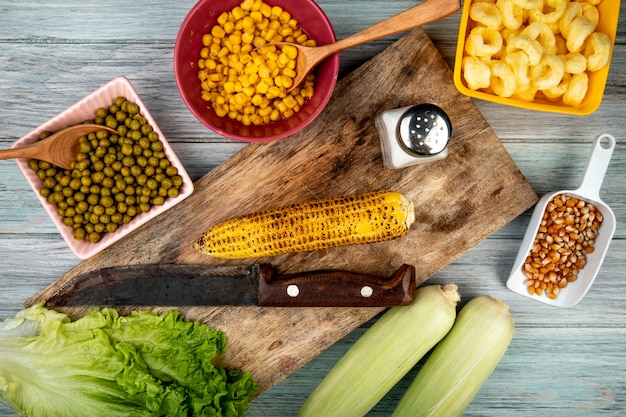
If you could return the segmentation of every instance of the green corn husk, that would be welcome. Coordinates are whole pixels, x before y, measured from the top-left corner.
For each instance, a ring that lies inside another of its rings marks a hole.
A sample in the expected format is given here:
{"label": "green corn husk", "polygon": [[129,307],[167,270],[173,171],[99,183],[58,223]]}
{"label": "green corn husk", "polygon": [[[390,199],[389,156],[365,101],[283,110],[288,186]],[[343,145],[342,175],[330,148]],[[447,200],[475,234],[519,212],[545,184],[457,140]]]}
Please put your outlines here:
{"label": "green corn husk", "polygon": [[430,350],[450,331],[456,317],[456,305],[460,299],[456,285],[449,284],[445,286],[433,285],[422,287],[416,290],[413,302],[407,306],[391,308],[364,333],[330,371],[306,401],[299,412],[299,417],[362,417]]}
{"label": "green corn husk", "polygon": [[510,344],[514,331],[514,321],[510,314],[508,305],[490,296],[480,296],[471,300],[462,308],[452,329],[433,351],[397,405],[392,417],[436,417],[450,417],[461,416],[464,411],[494,370]]}

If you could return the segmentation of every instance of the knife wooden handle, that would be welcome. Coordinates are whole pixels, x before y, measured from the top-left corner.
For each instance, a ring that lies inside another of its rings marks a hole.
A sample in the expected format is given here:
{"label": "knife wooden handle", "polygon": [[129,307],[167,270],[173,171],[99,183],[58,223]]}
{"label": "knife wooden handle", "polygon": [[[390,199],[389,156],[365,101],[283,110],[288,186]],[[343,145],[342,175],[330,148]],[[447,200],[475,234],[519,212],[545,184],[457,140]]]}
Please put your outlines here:
{"label": "knife wooden handle", "polygon": [[401,305],[407,305],[413,300],[416,284],[414,267],[406,264],[402,265],[390,278],[383,278],[372,275],[333,270],[324,270],[274,276],[274,269],[270,265],[264,264],[260,266],[259,277],[258,300],[260,306],[289,307],[378,307]]}

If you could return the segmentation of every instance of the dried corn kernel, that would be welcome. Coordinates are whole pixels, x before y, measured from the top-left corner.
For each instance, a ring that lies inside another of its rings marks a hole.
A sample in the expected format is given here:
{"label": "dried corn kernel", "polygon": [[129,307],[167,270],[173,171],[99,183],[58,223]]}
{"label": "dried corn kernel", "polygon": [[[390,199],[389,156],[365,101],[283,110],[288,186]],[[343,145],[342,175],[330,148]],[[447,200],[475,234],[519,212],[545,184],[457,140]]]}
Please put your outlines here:
{"label": "dried corn kernel", "polygon": [[271,256],[283,253],[312,251],[347,245],[371,243],[394,239],[407,233],[410,226],[414,220],[413,204],[398,192],[379,191],[365,194],[312,201],[234,218],[216,225],[200,237],[194,244],[194,248],[202,253],[216,257],[233,259],[238,258]]}

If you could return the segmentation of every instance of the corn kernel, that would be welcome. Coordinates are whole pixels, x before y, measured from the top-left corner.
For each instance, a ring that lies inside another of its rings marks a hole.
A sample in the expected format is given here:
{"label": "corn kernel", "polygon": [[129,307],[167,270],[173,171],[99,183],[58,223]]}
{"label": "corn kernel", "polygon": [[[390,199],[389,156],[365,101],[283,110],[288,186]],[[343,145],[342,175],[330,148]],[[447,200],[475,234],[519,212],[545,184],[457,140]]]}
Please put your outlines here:
{"label": "corn kernel", "polygon": [[290,109],[294,109],[298,104],[298,103],[295,98],[291,96],[287,96],[283,101],[284,104]]}
{"label": "corn kernel", "polygon": [[284,10],[283,10],[279,16],[278,17],[280,22],[284,24],[287,24],[291,19],[291,17],[290,13]]}
{"label": "corn kernel", "polygon": [[251,99],[251,103],[255,106],[260,107],[263,102],[263,97],[259,94],[254,94]]}
{"label": "corn kernel", "polygon": [[247,32],[254,31],[255,27],[255,23],[252,17],[250,16],[245,16],[242,20],[242,26],[243,30]]}
{"label": "corn kernel", "polygon": [[[220,58],[225,58],[229,55],[231,51],[226,47],[225,46],[221,48],[217,55]],[[225,65],[227,65],[228,61],[227,59]]]}
{"label": "corn kernel", "polygon": [[225,35],[225,33],[224,29],[220,26],[215,25],[211,30],[211,35],[216,38],[223,38]]}
{"label": "corn kernel", "polygon": [[280,16],[283,11],[283,9],[279,6],[273,6],[271,9],[271,16],[278,17]]}
{"label": "corn kernel", "polygon": [[262,79],[269,78],[270,76],[270,71],[266,64],[261,64],[256,72]]}
{"label": "corn kernel", "polygon": [[225,23],[223,27],[226,34],[230,34],[233,33],[234,29],[234,22],[233,22],[229,20],[229,21]]}
{"label": "corn kernel", "polygon": [[289,89],[293,84],[293,79],[284,75],[280,76],[282,86],[287,89]]}
{"label": "corn kernel", "polygon": [[258,23],[262,21],[263,19],[263,14],[259,11],[252,11],[249,17],[251,18],[254,23]]}
{"label": "corn kernel", "polygon": [[272,14],[272,7],[265,3],[264,2],[261,6],[260,11],[265,17],[270,17]]}
{"label": "corn kernel", "polygon": [[284,97],[284,89],[281,88],[276,86],[270,86],[268,90],[267,97],[270,99],[281,97]]}
{"label": "corn kernel", "polygon": [[258,48],[266,44],[267,42],[263,37],[259,36],[255,36],[253,41],[252,44],[254,47]]}
{"label": "corn kernel", "polygon": [[252,97],[255,93],[255,88],[252,86],[247,86],[249,87],[244,87],[242,91],[245,94],[249,97]]}
{"label": "corn kernel", "polygon": [[209,92],[205,90],[204,89],[201,93],[201,98],[205,101],[211,101],[211,96]]}
{"label": "corn kernel", "polygon": [[277,61],[280,66],[284,68],[289,61],[291,60],[287,54],[283,53],[282,52],[279,56]]}
{"label": "corn kernel", "polygon": [[263,117],[269,117],[273,110],[275,110],[268,106],[264,107],[263,107],[258,110],[258,114]]}
{"label": "corn kernel", "polygon": [[236,7],[232,9],[232,14],[235,20],[241,19],[246,16],[246,12],[239,6]]}
{"label": "corn kernel", "polygon": [[296,72],[291,68],[287,67],[283,69],[283,75],[290,78],[294,78],[296,76]]}
{"label": "corn kernel", "polygon": [[242,41],[242,37],[241,34],[235,33],[234,33],[229,36],[229,40],[233,46],[236,45],[241,45]]}
{"label": "corn kernel", "polygon": [[202,44],[207,47],[211,45],[212,41],[212,35],[208,33],[207,33],[202,36]]}
{"label": "corn kernel", "polygon": [[269,42],[272,40],[272,39],[276,34],[277,33],[275,29],[271,29],[271,28],[267,30],[267,31],[263,36],[263,38]]}
{"label": "corn kernel", "polygon": [[248,45],[252,43],[254,39],[254,33],[252,32],[243,32],[241,36],[241,42],[242,46]]}
{"label": "corn kernel", "polygon": [[268,90],[270,86],[267,84],[265,80],[261,80],[257,85],[256,90],[259,94],[267,94]]}
{"label": "corn kernel", "polygon": [[220,14],[217,19],[217,24],[220,26],[224,26],[224,25],[229,19],[229,14],[228,12],[224,12]]}
{"label": "corn kernel", "polygon": [[243,0],[240,5],[241,9],[245,11],[251,11],[254,4],[254,0]]}
{"label": "corn kernel", "polygon": [[281,114],[288,110],[288,108],[284,102],[282,101],[275,101],[274,104],[275,109],[279,111]]}

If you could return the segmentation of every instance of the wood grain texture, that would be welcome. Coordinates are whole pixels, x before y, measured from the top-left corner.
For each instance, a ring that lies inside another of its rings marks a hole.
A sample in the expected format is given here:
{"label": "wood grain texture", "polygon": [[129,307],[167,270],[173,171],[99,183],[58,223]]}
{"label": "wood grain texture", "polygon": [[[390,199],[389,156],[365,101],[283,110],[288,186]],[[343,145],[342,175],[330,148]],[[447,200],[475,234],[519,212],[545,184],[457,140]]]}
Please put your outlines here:
{"label": "wood grain texture", "polygon": [[[472,101],[458,93],[451,83],[451,71],[424,31],[417,28],[340,82],[329,105],[309,128],[282,141],[250,145],[197,182],[192,196],[117,244],[81,264],[50,286],[49,291],[61,285],[77,273],[116,264],[181,262],[215,264],[228,263],[197,253],[190,244],[213,224],[223,219],[257,210],[314,199],[385,189],[400,191],[415,204],[416,221],[408,235],[391,242],[336,248],[323,253],[292,254],[262,259],[273,264],[283,273],[315,269],[343,269],[383,276],[389,275],[401,264],[419,265],[416,278],[420,283],[534,204],[538,198]],[[377,308],[336,310],[332,308],[310,309],[209,308],[191,307],[182,309],[189,319],[199,319],[224,330],[230,340],[224,361],[250,371],[264,392],[381,310]],[[453,135],[446,160],[403,170],[383,169],[378,135],[371,116],[384,110],[422,102],[433,102],[447,111],[453,123]],[[29,300],[28,305],[46,299],[47,290]],[[227,191],[236,188],[236,195]]]}
{"label": "wood grain texture", "polygon": [[[464,413],[464,417],[608,417],[623,417],[626,413],[626,291],[622,291],[626,264],[626,201],[626,135],[626,77],[626,3],[622,1],[613,58],[602,105],[592,116],[581,117],[535,112],[474,100],[476,106],[537,195],[577,186],[594,137],[601,133],[612,133],[619,140],[600,192],[603,199],[614,211],[618,219],[616,233],[599,275],[585,299],[573,309],[555,309],[514,294],[504,286],[530,216],[527,210],[430,277],[428,283],[458,283],[464,302],[477,295],[490,294],[509,303],[517,324],[513,343],[495,371]],[[175,86],[172,65],[173,47],[178,27],[196,0],[165,1],[83,0],[0,0],[0,116],[4,122],[0,134],[0,148],[8,148],[15,140],[118,75],[129,77],[194,180],[200,179],[249,145],[229,140],[203,127],[185,107]],[[79,264],[57,231],[12,160],[0,162],[0,318],[15,315],[27,299]],[[248,417],[294,416],[310,392],[356,339],[374,322],[376,316],[342,338],[297,371],[253,401]],[[340,39],[415,5],[418,0],[318,0]],[[424,28],[449,66],[453,67],[460,13]],[[352,48],[339,54],[342,79],[392,44],[401,34]],[[418,368],[414,369],[367,416],[388,417]],[[0,403],[0,417],[16,417],[9,407]],[[249,325],[249,331],[261,331]],[[298,326],[289,321],[284,326]]]}

